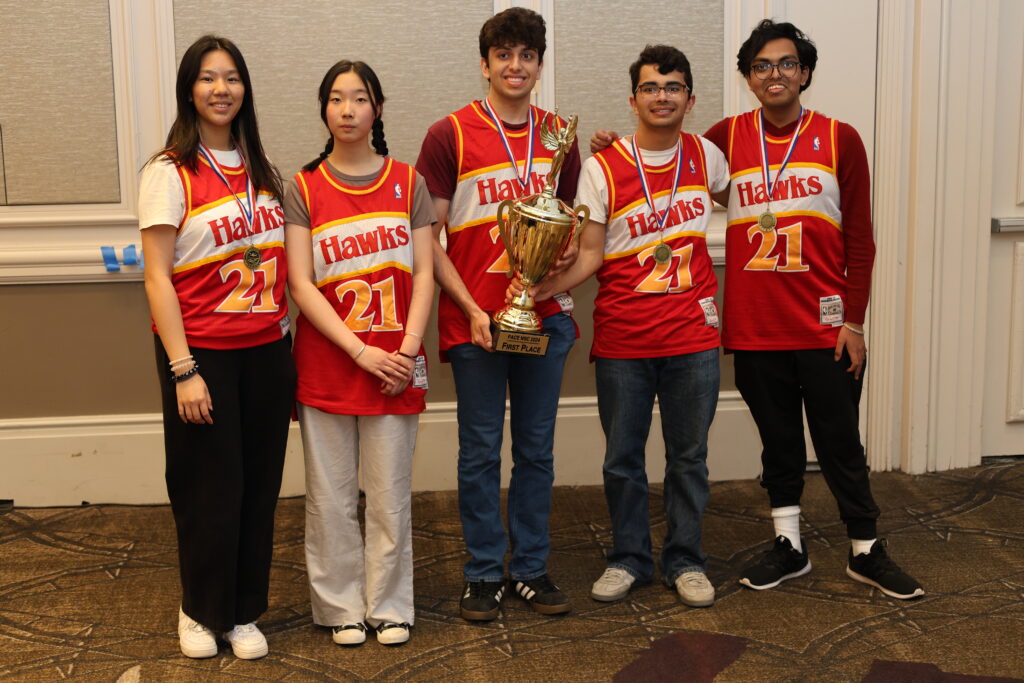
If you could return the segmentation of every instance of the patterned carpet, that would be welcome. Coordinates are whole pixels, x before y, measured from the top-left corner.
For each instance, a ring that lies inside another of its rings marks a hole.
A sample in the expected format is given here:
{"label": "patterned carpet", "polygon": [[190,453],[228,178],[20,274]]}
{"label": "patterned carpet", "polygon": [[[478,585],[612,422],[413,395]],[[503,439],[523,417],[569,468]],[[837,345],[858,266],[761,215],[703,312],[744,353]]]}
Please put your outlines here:
{"label": "patterned carpet", "polygon": [[[304,573],[301,498],[280,501],[270,609],[261,622],[270,642],[271,654],[258,662],[236,660],[225,648],[212,660],[188,660],[178,653],[175,629],[178,595],[175,541],[168,507],[89,506],[76,508],[0,510],[0,678],[12,680],[179,681],[246,679],[301,681],[337,680],[484,681],[992,681],[1024,676],[1024,462],[1010,462],[916,477],[891,472],[871,476],[883,512],[881,528],[895,558],[925,584],[927,596],[904,604],[848,579],[844,572],[848,544],[821,475],[809,475],[804,501],[805,537],[815,570],[774,590],[755,593],[736,584],[736,569],[765,548],[770,532],[765,496],[755,481],[715,483],[705,524],[705,545],[719,601],[712,609],[687,609],[660,582],[641,587],[620,603],[600,604],[588,598],[589,585],[603,569],[602,552],[609,544],[607,515],[600,487],[557,488],[553,507],[551,573],[573,601],[573,613],[560,619],[536,615],[515,597],[506,598],[501,619],[477,626],[455,617],[463,557],[454,493],[421,493],[414,500],[417,623],[409,645],[387,649],[372,641],[355,650],[332,646],[328,630],[312,626]],[[665,533],[658,490],[651,503],[655,539]]]}

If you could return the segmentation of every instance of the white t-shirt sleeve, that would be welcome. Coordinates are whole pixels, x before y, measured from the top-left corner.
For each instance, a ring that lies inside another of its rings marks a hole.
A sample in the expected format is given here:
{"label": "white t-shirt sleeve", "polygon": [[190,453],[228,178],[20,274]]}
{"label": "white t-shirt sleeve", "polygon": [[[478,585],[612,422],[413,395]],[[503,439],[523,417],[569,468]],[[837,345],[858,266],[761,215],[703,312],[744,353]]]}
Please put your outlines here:
{"label": "white t-shirt sleeve", "polygon": [[721,150],[716,146],[705,138],[701,137],[700,139],[704,149],[708,176],[709,189],[712,194],[720,192],[724,190],[728,187],[730,181],[730,177],[727,160]]}
{"label": "white t-shirt sleeve", "polygon": [[185,213],[185,198],[181,180],[172,162],[166,157],[162,157],[147,164],[143,170],[140,181],[139,200],[139,228],[144,229],[157,225],[171,225],[177,227],[181,222]]}
{"label": "white t-shirt sleeve", "polygon": [[608,217],[607,213],[608,207],[608,191],[606,179],[600,164],[596,158],[592,156],[583,162],[577,188],[577,205],[584,204],[590,209],[589,219],[597,223],[607,224]]}

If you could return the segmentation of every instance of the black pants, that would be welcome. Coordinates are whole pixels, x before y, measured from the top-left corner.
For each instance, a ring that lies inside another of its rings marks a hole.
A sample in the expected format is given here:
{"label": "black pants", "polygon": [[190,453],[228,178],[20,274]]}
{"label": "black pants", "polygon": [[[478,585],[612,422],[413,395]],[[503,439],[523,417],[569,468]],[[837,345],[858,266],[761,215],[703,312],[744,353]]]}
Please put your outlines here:
{"label": "black pants", "polygon": [[273,542],[274,515],[281,482],[290,417],[294,400],[295,372],[289,336],[272,343],[244,349],[222,350],[191,348],[211,395],[213,424],[183,423],[178,415],[175,386],[168,381],[168,359],[157,336],[156,341],[157,364],[162,390],[167,488],[176,525],[183,596],[182,609],[190,617],[214,631],[225,631],[254,620],[266,610]]}
{"label": "black pants", "polygon": [[859,403],[863,382],[846,371],[851,362],[846,352],[838,362],[833,360],[834,348],[786,351],[735,351],[735,383],[751,411],[762,440],[762,487],[767,488],[772,508],[800,505],[807,459],[803,425],[803,409],[806,411],[812,443],[825,480],[836,501],[850,539],[875,539],[879,510],[872,497],[868,475],[869,471],[859,433]]}

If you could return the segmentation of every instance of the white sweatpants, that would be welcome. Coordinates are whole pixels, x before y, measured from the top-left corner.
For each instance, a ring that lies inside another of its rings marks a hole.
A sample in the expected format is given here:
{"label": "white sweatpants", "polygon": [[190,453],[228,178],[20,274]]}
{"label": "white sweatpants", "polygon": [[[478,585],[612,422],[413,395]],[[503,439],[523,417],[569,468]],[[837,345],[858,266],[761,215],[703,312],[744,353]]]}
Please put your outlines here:
{"label": "white sweatpants", "polygon": [[[299,403],[298,409],[305,456],[306,502],[305,549],[314,623],[330,627],[366,621],[374,628],[383,621],[414,624],[411,513],[411,482],[412,460],[419,415],[350,416],[329,414]],[[361,467],[366,502],[365,511],[366,542],[364,547],[357,515]]]}

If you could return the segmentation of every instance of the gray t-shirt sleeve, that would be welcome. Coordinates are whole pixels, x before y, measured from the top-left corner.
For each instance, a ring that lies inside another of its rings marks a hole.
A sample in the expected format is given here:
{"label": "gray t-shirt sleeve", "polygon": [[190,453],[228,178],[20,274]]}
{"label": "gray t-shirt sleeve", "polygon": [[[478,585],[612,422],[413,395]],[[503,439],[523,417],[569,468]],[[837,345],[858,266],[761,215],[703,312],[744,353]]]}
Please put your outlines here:
{"label": "gray t-shirt sleeve", "polygon": [[413,229],[432,226],[437,220],[433,202],[427,185],[424,176],[417,171],[415,174],[415,183],[413,195],[413,204],[411,208],[411,223]]}
{"label": "gray t-shirt sleeve", "polygon": [[285,222],[297,225],[301,227],[309,228],[310,224],[308,208],[298,184],[297,178],[294,175],[286,184],[284,203],[284,214]]}

